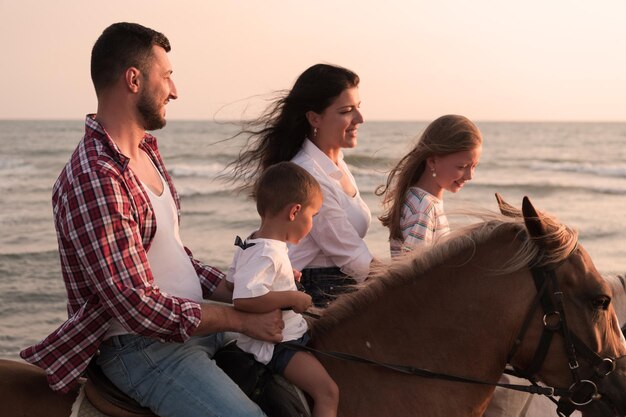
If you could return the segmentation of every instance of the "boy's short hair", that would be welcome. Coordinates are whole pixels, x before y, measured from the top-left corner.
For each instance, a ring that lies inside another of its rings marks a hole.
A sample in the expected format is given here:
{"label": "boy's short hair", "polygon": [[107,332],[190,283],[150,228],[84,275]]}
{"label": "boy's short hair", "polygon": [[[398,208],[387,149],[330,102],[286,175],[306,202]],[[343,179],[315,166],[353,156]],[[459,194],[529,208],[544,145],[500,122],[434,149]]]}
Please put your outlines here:
{"label": "boy's short hair", "polygon": [[261,175],[255,184],[252,196],[256,200],[257,210],[260,216],[276,215],[287,206],[291,204],[296,204],[307,205],[313,195],[317,192],[321,194],[321,187],[315,178],[303,168],[292,162],[281,162],[267,168]]}

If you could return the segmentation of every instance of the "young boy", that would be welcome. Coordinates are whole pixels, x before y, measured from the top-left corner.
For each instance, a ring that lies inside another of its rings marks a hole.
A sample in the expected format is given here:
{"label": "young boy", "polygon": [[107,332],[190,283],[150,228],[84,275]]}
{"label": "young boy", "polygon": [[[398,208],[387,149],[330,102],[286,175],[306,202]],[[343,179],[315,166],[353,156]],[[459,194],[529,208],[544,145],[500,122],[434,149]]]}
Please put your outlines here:
{"label": "young boy", "polygon": [[[233,303],[237,310],[259,313],[284,308],[283,317],[284,323],[283,340],[303,344],[308,342],[307,325],[301,313],[311,306],[311,296],[297,290],[292,267],[288,257],[287,243],[296,244],[310,232],[313,218],[321,208],[322,202],[321,188],[317,182],[306,170],[291,162],[282,162],[268,168],[256,182],[253,194],[261,220],[261,227],[243,242],[239,237],[236,242],[237,248],[226,280],[234,284]],[[288,380],[309,394],[314,400],[313,417],[336,417],[339,395],[337,386],[318,360],[310,353],[290,349],[282,345],[256,340],[244,335],[238,335],[237,345],[245,351],[253,354],[258,361],[268,365],[273,372],[281,374]]]}

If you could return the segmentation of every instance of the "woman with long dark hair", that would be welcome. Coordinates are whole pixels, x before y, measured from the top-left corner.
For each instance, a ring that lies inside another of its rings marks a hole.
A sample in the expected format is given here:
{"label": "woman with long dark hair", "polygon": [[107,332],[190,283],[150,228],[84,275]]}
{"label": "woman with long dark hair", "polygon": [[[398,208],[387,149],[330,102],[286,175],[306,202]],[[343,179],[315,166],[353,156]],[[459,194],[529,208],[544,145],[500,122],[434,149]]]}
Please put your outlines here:
{"label": "woman with long dark hair", "polygon": [[371,219],[370,211],[361,197],[353,176],[343,158],[342,148],[354,148],[357,144],[357,129],[364,120],[359,109],[360,101],[358,92],[359,78],[354,72],[341,67],[324,64],[317,64],[309,68],[298,77],[292,89],[278,97],[260,118],[248,124],[241,133],[248,136],[248,142],[233,165],[236,178],[243,181],[245,187],[249,187],[265,168],[282,161],[291,161],[301,166],[311,173],[321,185],[323,194],[323,207],[314,219],[312,232],[298,244],[289,247],[289,256],[295,269],[302,270],[301,282],[317,306],[324,307],[339,294],[348,291],[351,285],[364,280],[367,276],[373,258],[363,239],[367,232]]}

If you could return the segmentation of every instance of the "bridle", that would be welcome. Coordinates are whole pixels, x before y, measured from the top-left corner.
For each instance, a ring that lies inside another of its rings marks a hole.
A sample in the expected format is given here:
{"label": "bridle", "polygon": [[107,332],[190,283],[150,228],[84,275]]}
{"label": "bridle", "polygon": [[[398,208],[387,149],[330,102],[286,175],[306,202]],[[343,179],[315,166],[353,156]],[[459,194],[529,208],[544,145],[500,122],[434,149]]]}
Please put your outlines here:
{"label": "bridle", "polygon": [[[348,353],[323,351],[289,342],[283,342],[291,349],[305,351],[337,359],[382,367],[398,372],[429,378],[483,385],[498,386],[514,390],[547,396],[558,405],[557,412],[560,416],[567,417],[576,409],[601,398],[598,388],[599,383],[615,369],[617,358],[601,357],[569,329],[564,308],[564,294],[560,291],[555,271],[565,260],[555,264],[530,267],[537,292],[513,346],[507,358],[509,365],[521,345],[537,309],[541,307],[543,311],[543,331],[537,348],[529,365],[523,369],[516,368],[510,373],[528,380],[534,385],[530,386],[502,383],[494,383],[461,376],[435,372],[426,369],[377,361]],[[559,333],[563,338],[569,367],[574,381],[569,388],[563,388],[537,385],[535,376],[544,364],[554,333]],[[594,374],[587,378],[581,378],[578,357],[583,359],[593,367]],[[577,243],[565,259],[572,255],[578,247]],[[314,318],[320,318],[314,314],[309,314]],[[560,397],[558,403],[553,397]]]}
{"label": "bridle", "polygon": [[[570,330],[566,318],[564,306],[564,294],[560,291],[555,271],[561,264],[531,267],[533,280],[537,290],[537,294],[528,312],[513,346],[507,358],[507,363],[511,363],[523,340],[537,309],[541,307],[543,311],[543,329],[539,344],[529,365],[523,369],[515,368],[513,374],[527,379],[535,384],[535,375],[539,372],[544,362],[555,333],[559,333],[563,338],[569,368],[574,382],[568,389],[554,388],[554,395],[560,396],[557,411],[561,416],[568,416],[577,408],[588,404],[601,398],[598,389],[599,382],[612,372],[616,365],[616,358],[601,357]],[[593,375],[587,378],[580,377],[579,357],[587,362],[594,370]],[[577,244],[570,253],[568,257],[577,249]]]}

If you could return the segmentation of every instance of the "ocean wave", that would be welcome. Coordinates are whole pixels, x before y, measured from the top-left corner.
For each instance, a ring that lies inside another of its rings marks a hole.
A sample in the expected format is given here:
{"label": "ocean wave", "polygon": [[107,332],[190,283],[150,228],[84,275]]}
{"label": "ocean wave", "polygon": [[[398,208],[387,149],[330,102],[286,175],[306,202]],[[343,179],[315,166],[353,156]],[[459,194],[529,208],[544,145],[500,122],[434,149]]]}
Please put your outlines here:
{"label": "ocean wave", "polygon": [[571,191],[584,192],[595,194],[612,195],[626,195],[626,187],[615,187],[591,185],[587,185],[578,183],[574,183],[546,182],[533,182],[521,180],[505,180],[501,181],[495,180],[489,181],[476,181],[469,185],[473,187],[505,189],[510,188],[528,190],[533,190],[537,192],[551,192],[567,190]]}
{"label": "ocean wave", "polygon": [[0,266],[2,261],[6,260],[26,262],[25,263],[41,260],[58,259],[59,253],[57,248],[51,249],[50,247],[46,247],[39,250],[33,250],[33,248],[26,248],[23,250],[4,252],[0,252]]}
{"label": "ocean wave", "polygon": [[[188,177],[216,178],[223,175],[227,178],[231,177],[233,172],[232,167],[229,167],[227,163],[214,161],[204,164],[175,164],[168,168],[168,172],[174,177],[179,177],[181,178]],[[379,158],[364,156],[354,156],[345,159],[351,171],[354,175],[371,176],[376,176],[385,175],[391,167],[387,162],[391,162],[391,158]]]}
{"label": "ocean wave", "polygon": [[[595,194],[616,195],[626,195],[626,185],[621,185],[617,178],[626,177],[626,168],[618,166],[596,166],[591,164],[568,162],[551,162],[541,161],[530,164],[529,170],[534,172],[541,171],[570,172],[596,175],[598,179],[589,184],[573,178],[568,180],[562,178],[547,180],[543,177],[529,178],[525,176],[510,175],[510,166],[508,175],[502,175],[497,166],[491,166],[496,168],[493,172],[483,166],[469,186],[488,188],[510,188],[541,190],[552,192],[558,190],[572,190],[587,191]],[[187,164],[175,164],[168,170],[174,178],[179,195],[184,198],[222,197],[230,195],[240,184],[230,184],[220,181],[219,177],[223,174],[225,179],[231,178],[232,171],[226,168],[226,164],[214,161],[203,165]],[[349,162],[349,169],[356,179],[362,194],[370,193],[378,186],[385,182],[388,171],[378,164],[373,166],[355,165]],[[613,178],[613,184],[601,182],[601,177]],[[49,188],[47,184],[41,189],[48,192]]]}
{"label": "ocean wave", "polygon": [[552,161],[538,161],[530,164],[529,168],[535,170],[582,173],[606,177],[626,178],[626,166],[622,165],[598,165],[587,162],[574,162]]}
{"label": "ocean wave", "polygon": [[592,230],[590,231],[586,231],[581,237],[587,241],[592,240],[601,240],[610,239],[618,235],[622,232],[618,230]]}
{"label": "ocean wave", "polygon": [[[354,175],[358,183],[358,177],[379,178],[385,179],[397,161],[389,158],[380,158],[386,160],[390,163],[384,164],[380,162],[370,165],[353,164],[352,161],[345,159],[348,165],[351,173]],[[483,171],[487,172],[492,169],[496,168],[505,169],[509,169],[512,165],[499,165],[484,163],[481,164],[477,171]]]}
{"label": "ocean wave", "polygon": [[362,154],[356,153],[356,154],[345,155],[345,161],[348,165],[353,166],[362,167],[385,167],[384,169],[389,166],[396,163],[400,159],[395,157],[379,156],[375,156],[371,154]]}
{"label": "ocean wave", "polygon": [[381,167],[367,168],[350,165],[349,166],[350,171],[356,179],[357,177],[357,183],[359,177],[368,178],[386,178],[388,171]]}
{"label": "ocean wave", "polygon": [[6,159],[0,158],[0,170],[8,170],[23,169],[29,166],[24,160],[20,159]]}
{"label": "ocean wave", "polygon": [[168,171],[173,177],[192,177],[215,178],[225,172],[226,165],[217,162],[213,162],[205,165],[200,165],[178,164],[169,168]]}
{"label": "ocean wave", "polygon": [[225,188],[204,189],[190,188],[185,187],[181,189],[177,189],[178,194],[182,198],[189,199],[211,197],[225,197],[233,195],[233,190],[230,188]]}

